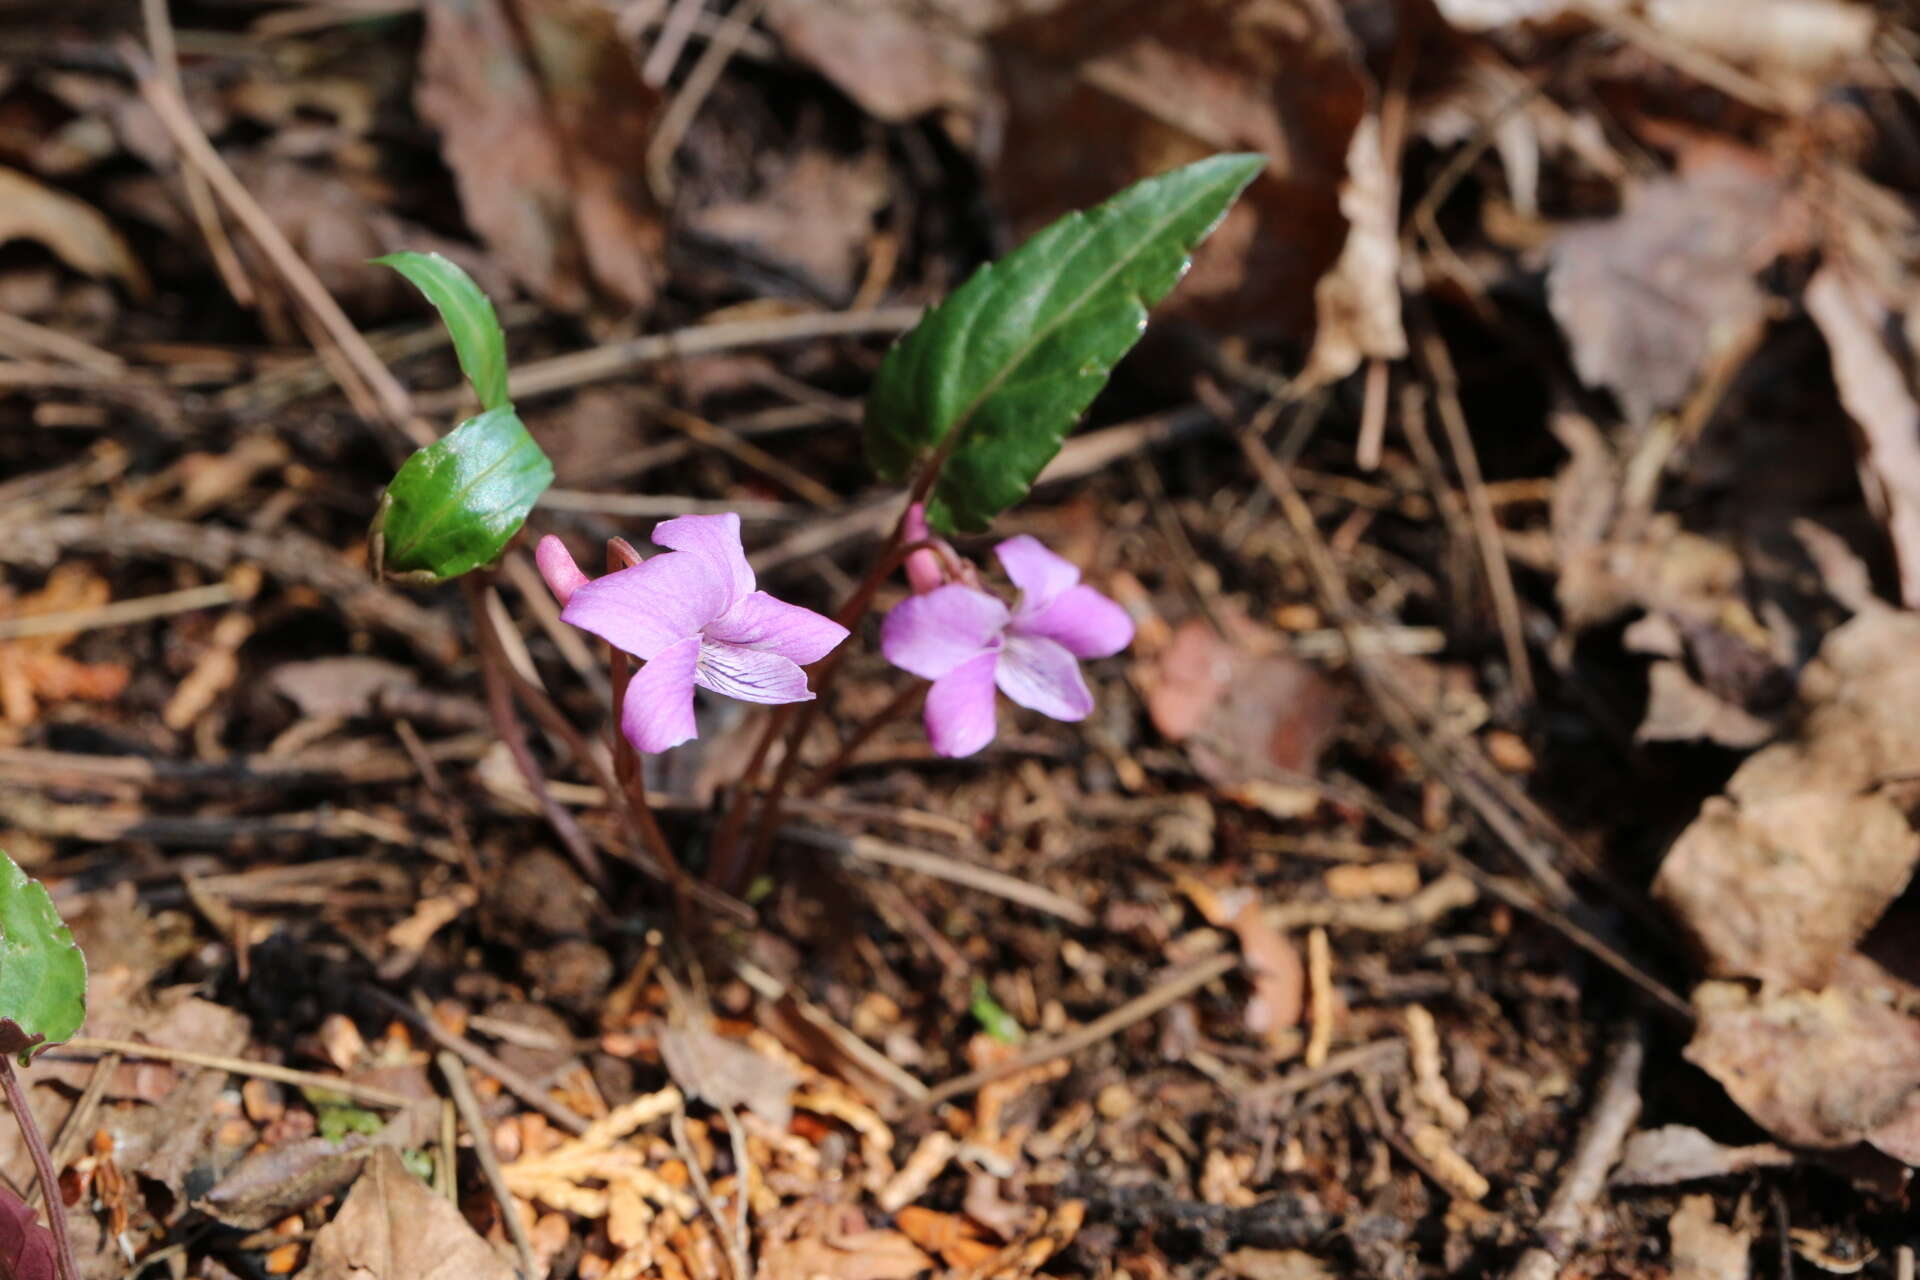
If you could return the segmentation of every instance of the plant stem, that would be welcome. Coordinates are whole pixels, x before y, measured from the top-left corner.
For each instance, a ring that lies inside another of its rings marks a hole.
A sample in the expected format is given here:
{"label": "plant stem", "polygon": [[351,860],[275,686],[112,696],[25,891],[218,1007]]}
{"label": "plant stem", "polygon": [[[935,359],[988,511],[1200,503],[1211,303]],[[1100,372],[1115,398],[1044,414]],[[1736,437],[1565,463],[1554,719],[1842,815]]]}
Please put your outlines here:
{"label": "plant stem", "polygon": [[534,759],[526,732],[513,704],[511,667],[487,606],[488,576],[470,573],[461,580],[474,625],[491,719],[548,822],[589,881],[605,896],[608,883],[597,853],[574,817],[551,797],[545,777]]}
{"label": "plant stem", "polygon": [[30,1109],[26,1093],[15,1072],[11,1054],[0,1055],[0,1084],[33,1162],[46,1206],[48,1223],[55,1241],[55,1254],[61,1280],[79,1280],[79,1270],[69,1234],[65,1205],[44,1139]]}
{"label": "plant stem", "polygon": [[[794,704],[781,705],[770,717],[737,783],[731,803],[715,833],[707,879],[722,889],[738,892],[744,863],[757,867],[766,856],[757,848],[769,837],[779,816],[781,793],[797,764],[796,751],[814,719],[845,653],[844,645],[810,669],[815,697],[798,712],[798,721],[786,735],[787,751],[769,789],[765,812],[755,833],[752,856],[743,859],[739,841],[756,788],[757,779],[774,742],[795,718]],[[914,548],[903,546],[908,517],[916,504],[925,500],[937,480],[953,441],[949,439],[915,478],[897,520],[866,575],[834,618],[850,631],[856,626],[883,582]]]}
{"label": "plant stem", "polygon": [[[800,705],[800,709],[786,737],[784,753],[767,790],[760,816],[745,850],[743,881],[749,882],[765,862],[769,846],[783,811],[786,790],[800,762],[800,750],[844,661],[849,648],[843,644],[815,668],[813,700]],[[835,619],[850,630],[861,620],[882,584],[901,563],[907,550],[901,543],[904,516],[866,576]]]}
{"label": "plant stem", "polygon": [[[646,793],[644,763],[621,729],[624,701],[634,670],[627,654],[609,642],[607,646],[610,676],[612,740],[618,793],[642,838],[667,872],[674,890],[676,913],[684,926],[690,919],[686,875],[660,827]],[[641,564],[641,557],[626,539],[610,538],[606,548],[606,572],[613,573]],[[609,803],[616,803],[616,798],[610,794]]]}
{"label": "plant stem", "polygon": [[925,695],[927,684],[916,681],[906,685],[887,704],[858,727],[829,762],[818,770],[801,788],[802,795],[810,798],[818,795],[847,765],[880,729],[914,708]]}

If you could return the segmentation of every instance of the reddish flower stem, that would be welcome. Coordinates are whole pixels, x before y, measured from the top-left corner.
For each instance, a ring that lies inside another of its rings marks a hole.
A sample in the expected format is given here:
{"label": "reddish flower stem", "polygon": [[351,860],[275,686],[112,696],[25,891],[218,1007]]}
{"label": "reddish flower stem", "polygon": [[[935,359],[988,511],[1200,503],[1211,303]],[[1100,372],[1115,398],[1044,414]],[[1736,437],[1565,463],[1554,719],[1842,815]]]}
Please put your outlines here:
{"label": "reddish flower stem", "polygon": [[486,603],[488,575],[470,574],[461,579],[475,630],[490,718],[548,822],[583,873],[604,896],[609,886],[597,852],[571,814],[551,797],[545,776],[534,759],[526,732],[513,704],[512,669]]}
{"label": "reddish flower stem", "polygon": [[44,1138],[31,1111],[25,1091],[15,1071],[11,1054],[0,1055],[0,1085],[28,1150],[42,1189],[48,1224],[54,1239],[56,1262],[61,1280],[79,1280],[79,1271],[69,1232],[64,1201]]}
{"label": "reddish flower stem", "polygon": [[[683,925],[688,922],[690,903],[685,873],[660,827],[646,793],[645,772],[640,756],[621,730],[623,703],[634,669],[626,653],[609,643],[607,647],[610,672],[612,736],[616,778],[629,815],[648,847],[670,877],[675,894],[676,912]],[[606,571],[611,574],[639,564],[643,560],[630,543],[622,538],[609,539],[606,549]]]}
{"label": "reddish flower stem", "polygon": [[[774,742],[786,731],[787,750],[769,788],[765,811],[752,843],[758,845],[761,832],[771,830],[767,813],[777,822],[780,795],[797,765],[797,746],[808,732],[848,650],[845,643],[808,669],[815,698],[803,704],[785,704],[774,709],[738,781],[729,807],[714,835],[708,879],[719,888],[738,893],[743,883],[746,863],[757,867],[762,857],[748,858],[740,839],[756,789],[756,782]],[[904,511],[868,571],[833,619],[851,632],[856,628],[884,581],[903,560],[908,548],[901,546],[906,519]]]}
{"label": "reddish flower stem", "polygon": [[809,798],[817,796],[851,761],[864,746],[885,726],[918,706],[928,687],[925,683],[908,683],[887,704],[858,727],[829,762],[813,774],[800,789],[802,795]]}

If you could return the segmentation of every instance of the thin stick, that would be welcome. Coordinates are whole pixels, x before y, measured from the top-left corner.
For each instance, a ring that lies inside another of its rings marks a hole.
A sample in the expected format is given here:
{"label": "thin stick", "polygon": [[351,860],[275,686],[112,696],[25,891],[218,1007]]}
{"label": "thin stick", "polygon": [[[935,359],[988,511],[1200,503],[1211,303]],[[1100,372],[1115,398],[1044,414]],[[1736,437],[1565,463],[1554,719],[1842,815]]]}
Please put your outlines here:
{"label": "thin stick", "polygon": [[1127,1002],[1076,1031],[1048,1041],[1035,1044],[1005,1062],[951,1079],[930,1089],[922,1105],[930,1107],[971,1092],[984,1085],[1083,1050],[1156,1013],[1236,968],[1242,962],[1238,953],[1222,952],[1179,971],[1155,988]]}
{"label": "thin stick", "polygon": [[366,1104],[401,1110],[418,1100],[393,1091],[332,1076],[243,1059],[112,1038],[82,1037],[67,1041],[47,1052],[52,1056],[93,1055],[176,1062],[242,1076],[253,1077],[304,1088],[328,1091]]}
{"label": "thin stick", "polygon": [[589,1122],[575,1112],[554,1100],[527,1078],[472,1042],[448,1032],[426,1014],[376,988],[362,988],[365,995],[388,1009],[434,1041],[440,1048],[451,1052],[467,1063],[499,1081],[503,1088],[568,1132],[577,1136],[587,1130]]}
{"label": "thin stick", "polygon": [[11,1054],[0,1055],[0,1084],[35,1167],[37,1179],[45,1195],[48,1222],[55,1240],[55,1258],[62,1280],[79,1280],[79,1273],[69,1233],[64,1203],[60,1195],[57,1178],[45,1142],[30,1108],[26,1094],[15,1072]]}
{"label": "thin stick", "polygon": [[571,813],[554,801],[545,777],[533,757],[527,735],[514,707],[511,677],[515,674],[505,655],[487,607],[484,574],[469,574],[462,580],[479,647],[487,705],[495,727],[548,822],[582,872],[595,887],[606,893],[606,875],[597,852]]}
{"label": "thin stick", "polygon": [[[257,295],[221,222],[205,177],[191,166],[182,166],[181,176],[193,217],[200,227],[218,272],[232,297],[241,307],[252,307],[257,302]],[[149,45],[155,62],[176,92],[184,92],[178,61],[174,30],[168,8],[168,0],[141,0]]]}
{"label": "thin stick", "polygon": [[[85,1089],[56,1136],[52,1150],[52,1159],[55,1169],[63,1168],[79,1155],[89,1141],[88,1127],[91,1123],[113,1075],[124,1060],[121,1054],[113,1053],[96,1060]],[[36,1204],[45,1191],[37,1184],[27,1200],[30,1205]]]}
{"label": "thin stick", "polygon": [[[785,737],[785,751],[768,789],[759,820],[746,847],[745,882],[750,882],[767,860],[774,834],[781,819],[785,792],[800,762],[800,749],[850,648],[843,644],[812,669],[814,699],[801,705]],[[834,619],[849,630],[856,628],[880,588],[904,557],[905,509],[868,573]],[[755,772],[782,720],[777,717],[770,722],[752,763]],[[750,796],[753,771],[743,775],[743,788],[735,805],[744,817],[744,807]],[[724,850],[728,857],[727,874],[737,875],[739,866],[735,850],[731,845]],[[909,497],[908,508],[925,495],[917,491]],[[729,880],[720,880],[722,887],[729,887]],[[723,869],[716,861],[716,874]]]}
{"label": "thin stick", "polygon": [[826,830],[788,826],[781,831],[783,836],[855,859],[903,869],[972,888],[1059,918],[1073,925],[1087,927],[1096,922],[1093,913],[1079,903],[1015,877],[965,861],[863,835],[849,836]]}
{"label": "thin stick", "polygon": [[765,449],[702,417],[649,394],[638,397],[648,402],[661,420],[693,441],[724,453],[782,485],[811,505],[822,510],[836,509],[843,504],[839,495],[797,468],[770,453]]}
{"label": "thin stick", "polygon": [[485,1178],[499,1206],[504,1226],[515,1248],[522,1276],[530,1280],[539,1275],[526,1226],[506,1182],[491,1132],[467,1074],[467,1067],[455,1054],[443,1049],[435,1058],[471,1139]]}
{"label": "thin stick", "polygon": [[[509,378],[510,394],[518,400],[621,376],[640,366],[658,360],[689,357],[735,349],[822,338],[898,333],[912,327],[922,314],[918,307],[896,307],[864,312],[818,312],[775,318],[696,325],[670,333],[645,336],[516,366]],[[424,412],[450,412],[467,404],[472,393],[464,387],[421,395],[417,405]]]}
{"label": "thin stick", "polygon": [[672,160],[682,138],[732,57],[736,54],[768,0],[739,0],[704,50],[664,114],[644,156],[650,188],[663,203],[670,201],[672,193]]}
{"label": "thin stick", "polygon": [[71,610],[25,617],[0,619],[0,641],[50,634],[75,634],[86,631],[129,625],[189,612],[231,604],[241,596],[228,582],[209,585],[112,602],[95,608]]}
{"label": "thin stick", "polygon": [[1581,1233],[1581,1224],[1604,1187],[1606,1178],[1641,1111],[1640,1075],[1644,1057],[1644,1034],[1638,1023],[1629,1023],[1617,1040],[1596,1097],[1561,1180],[1538,1224],[1540,1244],[1524,1252],[1510,1273],[1510,1280],[1553,1280],[1571,1254]]}
{"label": "thin stick", "polygon": [[140,91],[184,155],[202,173],[239,223],[248,231],[295,296],[325,330],[376,397],[386,420],[417,447],[425,447],[436,439],[432,429],[415,417],[410,395],[373,352],[367,342],[265,211],[245,188],[200,129],[177,90],[167,82],[138,47],[124,41],[120,51],[134,70]]}
{"label": "thin stick", "polygon": [[1497,522],[1458,393],[1458,378],[1445,344],[1431,327],[1424,327],[1418,345],[1435,388],[1436,407],[1459,471],[1517,695],[1523,703],[1533,701],[1535,689],[1519,604]]}

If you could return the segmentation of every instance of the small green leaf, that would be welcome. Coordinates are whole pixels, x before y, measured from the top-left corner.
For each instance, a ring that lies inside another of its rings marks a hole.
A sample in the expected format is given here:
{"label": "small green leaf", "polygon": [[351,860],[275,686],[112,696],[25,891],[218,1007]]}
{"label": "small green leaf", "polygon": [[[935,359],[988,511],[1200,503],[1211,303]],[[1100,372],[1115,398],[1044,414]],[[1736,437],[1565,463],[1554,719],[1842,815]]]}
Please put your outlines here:
{"label": "small green leaf", "polygon": [[371,261],[393,268],[417,287],[438,311],[452,339],[462,369],[486,410],[509,405],[508,372],[503,333],[491,301],[464,270],[438,253],[406,252],[393,253]]}
{"label": "small green leaf", "polygon": [[492,409],[466,421],[442,439],[410,456],[397,472],[384,497],[373,530],[376,571],[415,581],[440,582],[492,562],[518,531],[535,502],[554,479],[551,463],[511,407]]}
{"label": "small green leaf", "polygon": [[39,1051],[69,1039],[77,1033],[85,1019],[86,962],[43,885],[25,873],[4,851],[0,853],[0,947],[0,1052],[17,1055],[23,1066]]}
{"label": "small green leaf", "polygon": [[865,425],[868,459],[882,477],[899,482],[927,464],[942,467],[929,495],[928,518],[937,529],[980,530],[1027,491],[1144,327],[1147,313],[1183,276],[1192,252],[1266,163],[1260,154],[1220,155],[1136,184],[1092,210],[1071,214],[1043,230],[998,263],[983,267],[894,346],[883,363],[868,401]]}
{"label": "small green leaf", "polygon": [[973,980],[970,1012],[989,1036],[1005,1044],[1019,1044],[1025,1040],[1025,1033],[1017,1019],[995,1000],[984,980],[977,977]]}

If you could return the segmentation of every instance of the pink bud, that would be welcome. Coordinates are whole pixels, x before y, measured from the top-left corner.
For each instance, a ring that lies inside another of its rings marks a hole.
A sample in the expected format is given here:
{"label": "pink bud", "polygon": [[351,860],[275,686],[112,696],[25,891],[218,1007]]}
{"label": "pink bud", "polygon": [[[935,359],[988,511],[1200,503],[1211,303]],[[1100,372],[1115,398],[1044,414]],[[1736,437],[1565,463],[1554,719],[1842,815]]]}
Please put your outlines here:
{"label": "pink bud", "polygon": [[535,558],[539,571],[560,604],[564,607],[576,589],[589,581],[588,577],[579,567],[561,540],[552,534],[541,538],[535,552]]}
{"label": "pink bud", "polygon": [[[944,560],[937,545],[933,547],[923,547],[908,554],[904,562],[904,570],[914,594],[925,594],[947,583],[949,576]],[[907,545],[931,541],[931,533],[924,514],[924,503],[915,503],[908,508],[903,525],[903,537]]]}

